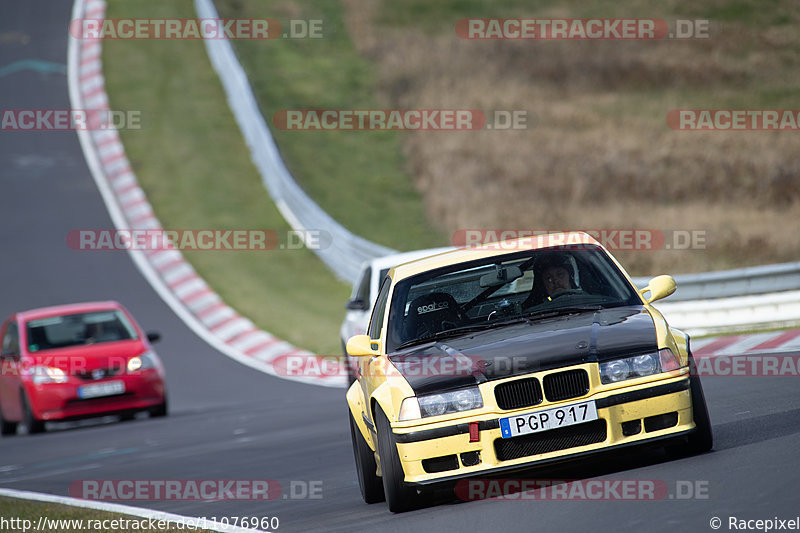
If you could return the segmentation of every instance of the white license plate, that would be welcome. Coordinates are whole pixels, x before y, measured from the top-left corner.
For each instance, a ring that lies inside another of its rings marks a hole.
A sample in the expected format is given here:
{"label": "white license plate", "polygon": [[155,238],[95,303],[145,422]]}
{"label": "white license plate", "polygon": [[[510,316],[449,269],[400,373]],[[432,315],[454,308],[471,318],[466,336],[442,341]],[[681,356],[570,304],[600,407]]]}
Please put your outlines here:
{"label": "white license plate", "polygon": [[78,396],[82,399],[87,399],[113,395],[120,394],[125,392],[125,383],[122,381],[112,381],[78,387]]}
{"label": "white license plate", "polygon": [[599,419],[594,401],[588,401],[563,406],[500,419],[500,425],[502,437],[507,438],[569,426]]}

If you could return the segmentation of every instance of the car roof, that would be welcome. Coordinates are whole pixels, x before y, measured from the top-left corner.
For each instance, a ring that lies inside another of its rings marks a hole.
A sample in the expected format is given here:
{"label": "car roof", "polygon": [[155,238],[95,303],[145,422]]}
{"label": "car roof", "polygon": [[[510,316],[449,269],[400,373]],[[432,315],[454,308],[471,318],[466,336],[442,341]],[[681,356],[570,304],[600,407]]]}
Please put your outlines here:
{"label": "car roof", "polygon": [[387,255],[376,258],[369,261],[369,265],[378,270],[395,267],[401,264],[450,251],[457,249],[453,247],[440,247],[435,248],[416,250]]}
{"label": "car roof", "polygon": [[15,313],[18,319],[25,321],[42,318],[95,311],[112,310],[121,310],[122,306],[117,301],[102,301],[86,302],[54,306],[32,309]]}
{"label": "car roof", "polygon": [[602,248],[599,242],[586,233],[578,231],[571,232],[559,232],[489,243],[467,248],[460,248],[449,252],[403,264],[396,267],[392,272],[393,282],[424,272],[441,267],[464,262],[515,253],[526,250],[543,249],[567,245],[595,245]]}

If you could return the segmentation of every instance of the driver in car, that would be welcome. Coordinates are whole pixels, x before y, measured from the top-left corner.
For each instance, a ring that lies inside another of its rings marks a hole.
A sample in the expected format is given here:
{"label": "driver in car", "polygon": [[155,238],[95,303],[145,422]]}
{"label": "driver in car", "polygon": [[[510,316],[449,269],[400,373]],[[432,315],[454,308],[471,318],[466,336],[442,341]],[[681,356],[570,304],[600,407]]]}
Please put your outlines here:
{"label": "driver in car", "polygon": [[549,298],[558,292],[573,289],[570,280],[571,277],[566,267],[560,264],[555,264],[545,268],[542,273],[545,290]]}
{"label": "driver in car", "polygon": [[560,253],[550,253],[538,259],[534,267],[534,283],[530,294],[523,304],[523,308],[535,306],[552,300],[553,296],[565,291],[579,289],[573,271],[573,267],[568,255]]}

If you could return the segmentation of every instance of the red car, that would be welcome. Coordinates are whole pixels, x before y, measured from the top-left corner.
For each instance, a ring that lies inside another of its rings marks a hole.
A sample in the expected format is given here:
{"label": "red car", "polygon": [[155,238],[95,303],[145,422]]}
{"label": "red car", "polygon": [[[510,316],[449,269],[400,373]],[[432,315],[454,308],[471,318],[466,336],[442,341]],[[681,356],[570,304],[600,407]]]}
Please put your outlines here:
{"label": "red car", "polygon": [[123,306],[113,301],[74,304],[36,309],[13,314],[4,322],[0,331],[0,434],[15,435],[18,422],[23,422],[30,433],[43,432],[45,421],[65,420],[117,413],[127,419],[138,411],[148,410],[152,416],[164,416],[168,413],[163,364],[149,344],[161,338],[158,333],[145,333]]}

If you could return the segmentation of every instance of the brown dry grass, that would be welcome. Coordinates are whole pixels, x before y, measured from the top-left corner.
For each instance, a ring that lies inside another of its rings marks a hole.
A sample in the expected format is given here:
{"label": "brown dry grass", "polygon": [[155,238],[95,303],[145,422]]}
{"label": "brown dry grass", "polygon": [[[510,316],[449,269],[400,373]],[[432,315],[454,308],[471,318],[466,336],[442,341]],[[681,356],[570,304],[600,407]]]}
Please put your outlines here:
{"label": "brown dry grass", "polygon": [[[379,20],[382,4],[364,0],[345,0],[348,28],[360,53],[374,61],[380,70],[380,96],[387,106],[405,108],[475,108],[485,110],[527,110],[535,120],[529,130],[462,133],[416,132],[408,135],[404,147],[410,172],[424,196],[430,220],[449,233],[464,228],[600,229],[609,228],[684,229],[706,231],[707,243],[705,250],[615,253],[636,274],[697,271],[796,260],[800,252],[800,132],[675,132],[665,125],[666,112],[678,108],[795,108],[800,69],[800,36],[791,24],[755,27],[736,21],[716,27],[712,39],[656,42],[466,41],[458,39],[451,28],[434,32],[408,27],[393,27]],[[538,16],[582,16],[559,9]]]}

